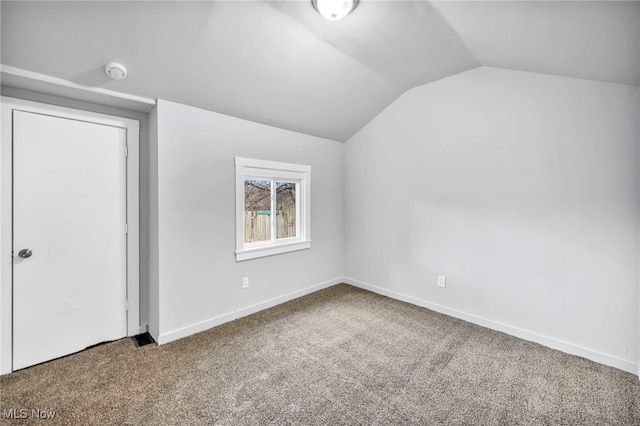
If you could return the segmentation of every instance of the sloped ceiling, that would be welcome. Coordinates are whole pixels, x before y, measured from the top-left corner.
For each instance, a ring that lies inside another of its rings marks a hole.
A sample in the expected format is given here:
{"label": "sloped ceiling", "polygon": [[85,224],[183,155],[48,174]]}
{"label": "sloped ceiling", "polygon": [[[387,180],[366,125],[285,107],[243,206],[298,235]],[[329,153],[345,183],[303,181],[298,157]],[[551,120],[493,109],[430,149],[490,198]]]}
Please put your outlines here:
{"label": "sloped ceiling", "polygon": [[640,85],[640,2],[562,2],[504,2],[444,2],[435,4],[438,10],[478,61],[483,65],[525,71],[635,85]]}
{"label": "sloped ceiling", "polygon": [[[301,1],[115,2],[1,1],[1,64],[68,80],[75,83],[143,96],[165,99],[287,129],[341,141],[346,140],[408,89],[483,65],[635,85],[640,85],[640,2],[447,2],[362,0],[354,12],[338,23],[324,20],[307,1]],[[112,60],[126,64],[130,75],[123,81],[111,81],[104,73],[104,65]]]}

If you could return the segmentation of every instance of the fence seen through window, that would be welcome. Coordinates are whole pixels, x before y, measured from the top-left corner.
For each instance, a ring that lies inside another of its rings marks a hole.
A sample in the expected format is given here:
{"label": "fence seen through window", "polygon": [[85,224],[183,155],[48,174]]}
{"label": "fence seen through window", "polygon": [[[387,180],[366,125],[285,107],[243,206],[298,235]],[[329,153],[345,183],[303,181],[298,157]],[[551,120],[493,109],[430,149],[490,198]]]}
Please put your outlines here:
{"label": "fence seen through window", "polygon": [[[244,243],[267,241],[272,241],[272,233],[275,227],[275,238],[279,239],[296,237],[296,183],[283,181],[264,179],[249,179],[244,181]],[[272,212],[275,208],[275,219],[272,223]]]}

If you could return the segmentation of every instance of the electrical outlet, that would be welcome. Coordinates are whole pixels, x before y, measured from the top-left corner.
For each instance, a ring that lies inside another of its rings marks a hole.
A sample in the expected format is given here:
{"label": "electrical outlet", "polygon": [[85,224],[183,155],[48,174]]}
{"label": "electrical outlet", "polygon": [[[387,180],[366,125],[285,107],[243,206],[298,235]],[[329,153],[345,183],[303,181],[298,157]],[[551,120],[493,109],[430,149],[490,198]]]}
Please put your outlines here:
{"label": "electrical outlet", "polygon": [[446,277],[441,275],[439,276],[438,277],[437,283],[438,287],[446,288]]}
{"label": "electrical outlet", "polygon": [[242,288],[248,288],[249,286],[249,279],[248,277],[244,277],[242,281]]}

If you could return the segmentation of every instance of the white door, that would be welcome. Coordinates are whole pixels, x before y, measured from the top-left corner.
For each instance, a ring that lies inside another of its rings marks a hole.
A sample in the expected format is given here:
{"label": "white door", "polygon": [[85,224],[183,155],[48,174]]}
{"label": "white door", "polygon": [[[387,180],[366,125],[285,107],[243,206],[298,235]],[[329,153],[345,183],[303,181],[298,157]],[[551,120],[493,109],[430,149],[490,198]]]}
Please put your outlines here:
{"label": "white door", "polygon": [[126,132],[123,128],[49,115],[13,110],[13,369],[15,370],[73,353],[95,344],[124,337],[127,333],[126,309],[127,245],[125,232],[126,214]]}

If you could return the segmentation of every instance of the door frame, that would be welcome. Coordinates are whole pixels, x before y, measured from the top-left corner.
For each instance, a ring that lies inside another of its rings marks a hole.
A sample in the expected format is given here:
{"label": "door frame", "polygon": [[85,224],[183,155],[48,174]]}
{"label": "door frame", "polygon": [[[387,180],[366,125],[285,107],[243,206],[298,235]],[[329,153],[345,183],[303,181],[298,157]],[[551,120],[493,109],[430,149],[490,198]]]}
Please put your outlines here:
{"label": "door frame", "polygon": [[140,298],[139,283],[139,129],[139,122],[135,120],[51,105],[2,96],[0,100],[1,107],[0,152],[0,374],[7,374],[13,371],[13,256],[12,252],[13,238],[13,192],[12,111],[18,110],[119,127],[126,131],[127,145],[126,177],[127,225],[128,230],[126,239],[127,251],[126,301],[127,305],[127,337],[141,333],[139,303]]}

